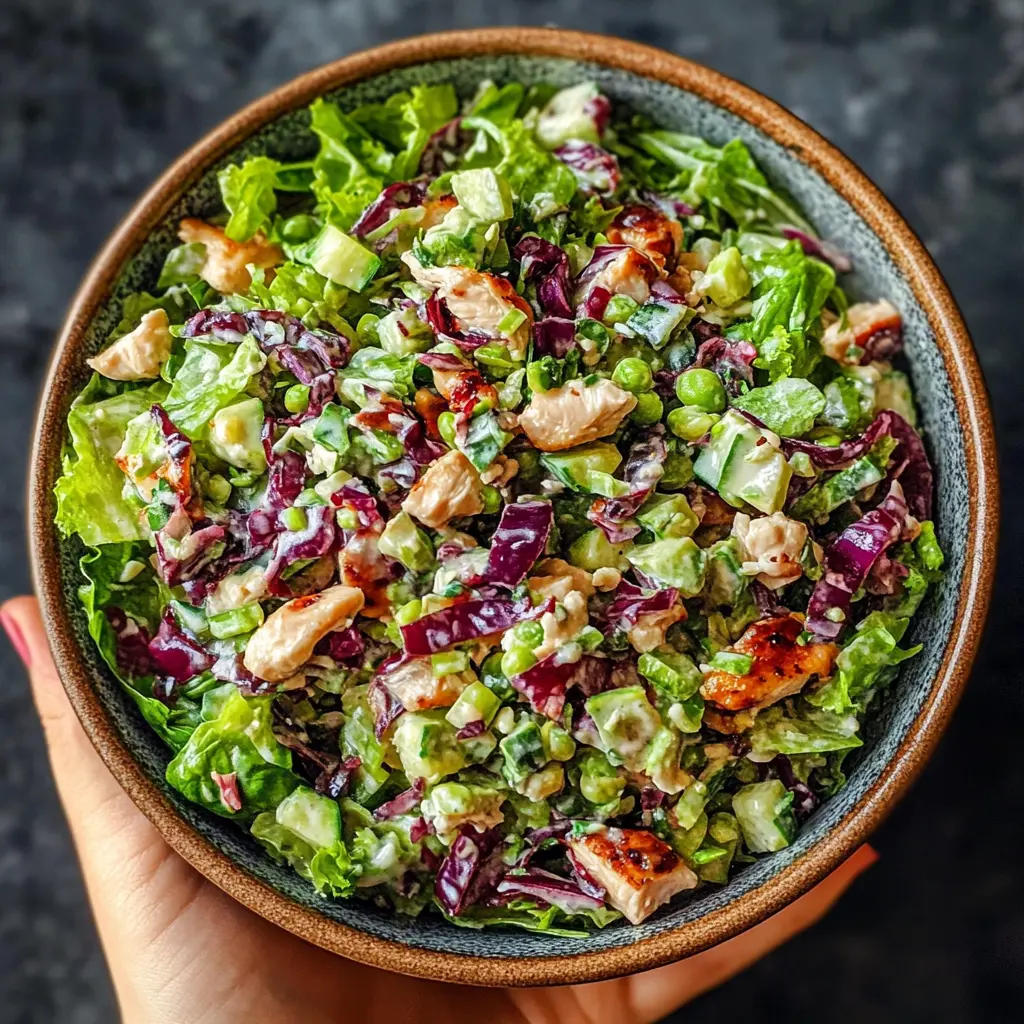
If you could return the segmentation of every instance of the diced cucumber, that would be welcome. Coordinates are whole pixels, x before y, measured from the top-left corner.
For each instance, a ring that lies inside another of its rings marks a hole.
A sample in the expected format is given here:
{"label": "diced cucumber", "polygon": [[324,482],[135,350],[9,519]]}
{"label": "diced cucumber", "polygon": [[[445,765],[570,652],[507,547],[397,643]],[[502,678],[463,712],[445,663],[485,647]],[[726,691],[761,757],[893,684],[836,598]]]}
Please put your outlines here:
{"label": "diced cucumber", "polygon": [[655,541],[650,544],[631,547],[626,556],[630,563],[647,575],[663,583],[678,588],[685,597],[693,597],[703,588],[706,569],[705,553],[690,536]]}
{"label": "diced cucumber", "polygon": [[616,446],[606,442],[593,442],[574,449],[555,453],[543,453],[540,457],[541,464],[559,481],[575,491],[585,493],[604,493],[608,488],[607,480],[620,484],[628,493],[628,485],[623,481],[615,481],[611,476],[621,464],[622,457]]}
{"label": "diced cucumber", "polygon": [[757,443],[760,433],[756,426],[737,413],[729,411],[711,428],[708,444],[702,449],[693,466],[695,476],[708,486],[717,490],[721,484],[724,473],[736,450],[742,447],[751,447]]}
{"label": "diced cucumber", "polygon": [[681,302],[671,302],[663,300],[651,300],[634,311],[626,321],[625,326],[656,349],[661,349],[668,343],[675,332],[688,324],[696,314],[695,310]]}
{"label": "diced cucumber", "polygon": [[379,257],[364,247],[356,240],[328,222],[305,249],[304,260],[323,276],[334,282],[357,292],[361,292],[375,276],[381,264]]}
{"label": "diced cucumber", "polygon": [[295,833],[315,848],[330,848],[341,842],[342,837],[340,808],[336,801],[318,794],[311,788],[300,786],[282,801],[276,809],[275,816],[278,823]]}
{"label": "diced cucumber", "polygon": [[783,849],[791,843],[796,833],[797,825],[791,806],[794,797],[779,778],[744,786],[733,796],[733,810],[739,822],[747,848],[754,853],[773,852]]}
{"label": "diced cucumber", "polygon": [[466,688],[446,714],[446,720],[458,730],[476,721],[482,721],[489,724],[497,713],[501,703],[499,697],[480,681],[475,681]]}
{"label": "diced cucumber", "polygon": [[614,568],[624,572],[629,566],[629,561],[623,553],[631,547],[630,543],[615,545],[611,544],[601,529],[595,527],[579,537],[570,547],[568,560],[575,566],[592,572],[603,567]]}
{"label": "diced cucumber", "polygon": [[264,612],[259,603],[252,603],[208,617],[209,632],[217,639],[223,639],[251,632],[259,627],[264,622]]}
{"label": "diced cucumber", "polygon": [[389,520],[378,541],[378,547],[382,554],[395,559],[412,572],[424,572],[432,568],[435,564],[434,550],[428,535],[404,512],[399,512],[395,517]]}
{"label": "diced cucumber", "polygon": [[430,785],[463,768],[466,760],[456,737],[456,730],[444,719],[445,709],[420,712],[407,712],[399,718],[394,733],[393,744],[399,756],[404,771],[409,778],[425,778]]}
{"label": "diced cucumber", "polygon": [[818,523],[824,523],[835,509],[856,496],[858,492],[881,481],[885,474],[884,462],[869,454],[858,459],[849,466],[818,482],[806,491],[793,505],[789,515],[795,518],[805,519]]}
{"label": "diced cucumber", "polygon": [[688,537],[692,535],[699,525],[699,520],[690,507],[686,497],[682,495],[659,495],[654,496],[645,503],[637,517],[640,523],[659,539]]}

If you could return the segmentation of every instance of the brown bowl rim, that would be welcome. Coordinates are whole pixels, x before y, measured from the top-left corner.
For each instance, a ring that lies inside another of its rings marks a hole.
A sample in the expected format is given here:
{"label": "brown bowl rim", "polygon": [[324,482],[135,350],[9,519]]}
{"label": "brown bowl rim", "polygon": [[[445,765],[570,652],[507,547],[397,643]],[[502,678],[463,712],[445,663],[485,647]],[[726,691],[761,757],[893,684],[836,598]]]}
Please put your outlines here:
{"label": "brown bowl rim", "polygon": [[[60,677],[85,730],[111,772],[168,843],[199,872],[251,910],[313,944],[362,963],[425,978],[477,985],[528,986],[596,981],[647,970],[696,954],[758,923],[805,893],[852,853],[889,812],[920,771],[942,733],[964,687],[979,644],[993,581],[999,504],[994,435],[985,386],[970,338],[951,293],[921,242],[875,185],[846,157],[802,121],[765,96],[713,70],[655,48],[609,36],[549,28],[492,28],[446,32],[404,39],[351,55],[302,75],[250,104],[212,130],[175,162],[137,202],[92,263],[70,306],[50,363],[36,422],[28,497],[28,525],[33,578]],[[482,958],[412,947],[369,935],[296,904],[237,865],[188,825],[149,779],[121,741],[84,669],[63,600],[57,535],[53,522],[53,495],[77,353],[90,320],[108,297],[122,269],[181,194],[220,158],[268,122],[337,88],[396,68],[443,59],[520,53],[592,62],[681,87],[746,120],[789,149],[830,183],[877,235],[925,310],[943,357],[965,433],[966,467],[972,497],[969,536],[956,620],[926,702],[884,772],[836,828],[773,878],[717,911],[665,933],[624,946],[566,957]]]}

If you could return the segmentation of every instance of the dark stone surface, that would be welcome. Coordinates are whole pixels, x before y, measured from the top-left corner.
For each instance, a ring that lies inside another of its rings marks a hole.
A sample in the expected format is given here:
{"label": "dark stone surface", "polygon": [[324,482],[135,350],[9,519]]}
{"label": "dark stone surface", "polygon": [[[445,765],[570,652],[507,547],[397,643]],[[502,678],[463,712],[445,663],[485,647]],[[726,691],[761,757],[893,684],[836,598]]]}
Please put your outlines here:
{"label": "dark stone surface", "polygon": [[[303,70],[363,46],[415,32],[489,23],[554,23],[618,34],[673,49],[742,79],[794,110],[845,150],[896,202],[936,257],[965,311],[994,397],[1005,485],[1004,567],[975,679],[935,760],[874,840],[882,859],[824,924],[675,1018],[696,1021],[785,1017],[793,1021],[997,1021],[1018,1019],[1024,1002],[1024,893],[1020,873],[1023,773],[1019,751],[1024,702],[1016,663],[1023,594],[1016,571],[1024,529],[1013,508],[1020,485],[1011,475],[1022,459],[1022,419],[1015,375],[1024,368],[1017,305],[1024,268],[1024,0],[692,0],[514,2],[497,9],[476,0],[443,5],[416,0],[351,3],[326,0],[6,0],[0,7],[0,219],[5,249],[0,268],[0,403],[7,425],[0,442],[8,485],[0,496],[0,597],[28,589],[21,490],[32,412],[50,341],[87,261],[131,202],[174,155],[236,107]],[[89,1024],[113,1020],[116,1012],[20,668],[10,647],[3,645],[0,693],[0,1022]]]}

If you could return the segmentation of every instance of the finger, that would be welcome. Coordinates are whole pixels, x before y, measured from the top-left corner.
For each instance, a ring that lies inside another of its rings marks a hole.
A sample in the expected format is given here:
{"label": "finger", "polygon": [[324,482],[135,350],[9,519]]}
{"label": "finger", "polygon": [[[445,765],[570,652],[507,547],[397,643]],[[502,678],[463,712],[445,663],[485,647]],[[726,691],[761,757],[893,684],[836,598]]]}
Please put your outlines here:
{"label": "finger", "polygon": [[773,950],[820,920],[859,876],[878,860],[878,855],[870,845],[863,845],[839,867],[806,894],[762,923],[719,945],[676,964],[657,969],[628,979],[627,1000],[632,1012],[626,1019],[637,1022],[658,1020],[680,1005],[713,988],[739,973]]}

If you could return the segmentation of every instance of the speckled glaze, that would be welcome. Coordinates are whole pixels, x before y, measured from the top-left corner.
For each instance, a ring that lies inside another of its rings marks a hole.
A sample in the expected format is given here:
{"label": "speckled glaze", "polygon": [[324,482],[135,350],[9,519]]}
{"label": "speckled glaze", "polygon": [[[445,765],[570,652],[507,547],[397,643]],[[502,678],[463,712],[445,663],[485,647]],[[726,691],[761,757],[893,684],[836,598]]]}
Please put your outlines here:
{"label": "speckled glaze", "polygon": [[[484,985],[539,985],[595,980],[645,970],[698,952],[753,925],[805,892],[853,851],[888,812],[928,757],[959,697],[979,640],[993,574],[998,510],[994,441],[983,381],[959,311],[935,267],[906,224],[861,172],[808,127],[764,97],[716,73],[658,50],[609,38],[555,30],[497,29],[419,37],[352,56],[297,79],[224,123],[177,162],[140,201],[95,261],[73,304],[55,350],[39,412],[29,498],[31,547],[36,584],[61,677],[84,726],[114,775],[175,849],[216,884],[260,914],[313,943],[362,962],[425,977]],[[53,525],[53,493],[68,406],[87,377],[85,363],[120,317],[121,296],[153,285],[181,215],[210,215],[218,206],[215,171],[231,158],[256,153],[297,160],[312,150],[304,106],[326,92],[346,110],[419,82],[452,81],[464,97],[484,78],[565,84],[593,78],[614,101],[640,110],[664,126],[703,136],[718,144],[737,136],[745,140],[770,178],[790,191],[820,232],[852,255],[857,271],[847,283],[853,296],[888,296],[904,315],[906,352],[937,481],[936,517],[949,573],[914,620],[908,640],[925,644],[923,652],[904,667],[881,712],[871,719],[845,789],[813,815],[793,846],[744,869],[727,885],[680,898],[638,927],[613,926],[582,941],[492,930],[462,930],[430,914],[414,920],[390,915],[362,902],[321,900],[292,870],[275,865],[241,829],[180,799],[162,780],[169,754],[97,657],[76,598],[78,544],[59,540]]]}

